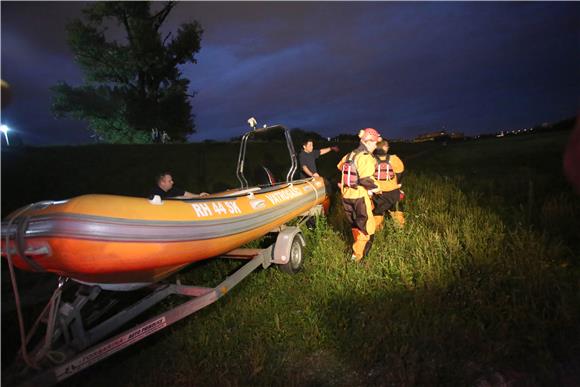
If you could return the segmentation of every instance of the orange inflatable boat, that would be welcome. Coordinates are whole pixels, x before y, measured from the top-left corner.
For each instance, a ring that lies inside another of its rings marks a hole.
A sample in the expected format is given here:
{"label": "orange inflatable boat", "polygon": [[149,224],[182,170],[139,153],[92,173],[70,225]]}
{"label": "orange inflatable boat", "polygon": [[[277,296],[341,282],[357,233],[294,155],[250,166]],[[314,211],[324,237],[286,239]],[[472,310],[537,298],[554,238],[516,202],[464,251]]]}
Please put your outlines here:
{"label": "orange inflatable boat", "polygon": [[[288,130],[280,125],[261,129],[254,128],[243,136],[238,160],[237,175],[241,185],[238,189],[187,200],[151,200],[144,198],[94,194],[79,196],[66,201],[37,203],[13,212],[2,224],[2,255],[10,254],[15,266],[25,270],[50,272],[88,284],[124,284],[125,289],[157,282],[193,262],[221,255],[263,236],[323,202],[329,205],[323,178],[292,181],[297,165],[296,157]],[[278,128],[284,130],[292,163],[285,182],[250,188],[243,174],[247,139],[253,133]]]}
{"label": "orange inflatable boat", "polygon": [[[2,255],[6,256],[10,271],[19,326],[21,344],[18,360],[10,370],[11,386],[20,381],[29,386],[48,386],[53,385],[217,301],[256,269],[277,265],[283,271],[293,274],[299,271],[305,242],[298,226],[309,217],[328,209],[327,187],[322,177],[296,181],[292,179],[297,167],[296,155],[288,130],[280,126],[257,128],[255,119],[250,119],[252,130],[242,137],[237,171],[240,187],[236,189],[188,200],[167,200],[94,194],[80,196],[64,201],[35,203],[13,212],[2,223]],[[270,176],[267,185],[249,187],[243,173],[246,143],[250,134],[276,128],[283,128],[292,162],[284,183],[275,183]],[[61,277],[46,306],[27,333],[14,268],[53,273]],[[191,263],[219,256],[248,260],[215,287],[185,285],[168,281],[156,283]],[[172,301],[171,308],[119,332],[128,323],[162,301],[173,295],[181,296]],[[271,232],[277,234],[275,241],[264,249],[238,248]],[[300,220],[297,225],[283,225],[295,218]],[[128,291],[144,288],[126,297]]]}
{"label": "orange inflatable boat", "polygon": [[22,209],[9,216],[2,226],[2,253],[6,251],[7,242],[16,267],[26,270],[47,271],[83,282],[103,284],[156,282],[193,262],[217,256],[258,238],[326,200],[325,184],[321,178],[264,186],[216,194],[196,199],[155,201],[142,198],[107,195],[86,195],[60,202],[45,202],[27,209]]}

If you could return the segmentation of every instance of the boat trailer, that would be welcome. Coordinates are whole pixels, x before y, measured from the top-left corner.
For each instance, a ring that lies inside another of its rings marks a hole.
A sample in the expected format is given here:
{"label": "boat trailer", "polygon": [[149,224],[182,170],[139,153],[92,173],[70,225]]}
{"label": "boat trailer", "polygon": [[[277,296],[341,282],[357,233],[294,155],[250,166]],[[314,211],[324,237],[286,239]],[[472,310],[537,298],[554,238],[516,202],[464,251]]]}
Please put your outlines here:
{"label": "boat trailer", "polygon": [[[103,291],[100,287],[80,284],[73,302],[64,302],[61,297],[63,290],[69,281],[64,278],[59,278],[58,286],[44,310],[38,318],[26,339],[26,347],[32,337],[42,335],[40,342],[28,354],[28,367],[21,359],[15,367],[8,384],[25,387],[52,386],[161,330],[217,301],[253,272],[260,267],[266,269],[273,264],[278,266],[282,271],[293,274],[300,270],[302,263],[302,255],[305,242],[298,226],[282,226],[272,232],[277,234],[276,242],[263,249],[237,248],[219,257],[229,259],[248,261],[214,288],[184,285],[179,280],[171,284],[153,284],[149,294],[89,329],[85,328],[90,322],[101,318],[111,308],[103,307],[89,313],[84,313]],[[187,297],[183,303],[111,337],[110,335],[128,322],[137,317],[173,294]],[[318,214],[322,210],[320,204],[302,215],[301,223]],[[43,334],[41,327],[45,326]]]}
{"label": "boat trailer", "polygon": [[[245,260],[248,261],[214,288],[184,285],[179,280],[171,284],[155,283],[146,288],[149,293],[111,316],[111,312],[118,301],[112,300],[104,305],[95,305],[98,296],[103,293],[103,289],[97,285],[82,284],[62,277],[58,279],[58,284],[48,303],[28,333],[24,335],[23,322],[19,311],[23,342],[21,346],[17,363],[5,371],[10,375],[5,382],[10,385],[25,387],[52,386],[167,327],[217,301],[259,267],[266,269],[273,264],[289,274],[297,273],[302,265],[305,240],[299,228],[310,219],[323,213],[323,206],[319,204],[299,216],[295,226],[281,226],[271,231],[269,235],[276,235],[275,242],[262,249],[237,248],[217,258]],[[123,326],[172,295],[185,296],[185,302],[119,333],[114,334]],[[273,128],[284,129],[291,157],[291,167],[286,178],[289,182],[296,170],[296,159],[290,137],[286,128],[279,126],[258,129],[253,122],[252,129],[257,132]],[[237,174],[242,189],[249,187],[243,173],[246,143],[249,135],[243,137],[238,163]],[[64,290],[72,286],[78,286],[74,300],[65,302],[62,296]],[[6,251],[18,307],[19,299],[13,266],[10,258],[11,252]],[[133,292],[125,290],[124,294]]]}

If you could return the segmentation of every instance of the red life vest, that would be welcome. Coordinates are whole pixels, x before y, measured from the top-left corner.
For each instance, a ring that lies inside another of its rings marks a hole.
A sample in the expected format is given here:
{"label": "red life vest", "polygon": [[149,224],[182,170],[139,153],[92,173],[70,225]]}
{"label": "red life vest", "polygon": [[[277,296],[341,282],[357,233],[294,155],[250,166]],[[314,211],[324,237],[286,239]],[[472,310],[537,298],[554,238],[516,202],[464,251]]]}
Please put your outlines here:
{"label": "red life vest", "polygon": [[392,180],[395,176],[394,171],[390,163],[390,155],[387,155],[387,158],[384,160],[377,158],[377,165],[375,171],[375,179],[381,181],[385,181]]}
{"label": "red life vest", "polygon": [[341,182],[343,187],[357,188],[359,183],[359,177],[358,173],[354,159],[356,156],[356,152],[351,152],[349,156],[342,166],[341,173]]}

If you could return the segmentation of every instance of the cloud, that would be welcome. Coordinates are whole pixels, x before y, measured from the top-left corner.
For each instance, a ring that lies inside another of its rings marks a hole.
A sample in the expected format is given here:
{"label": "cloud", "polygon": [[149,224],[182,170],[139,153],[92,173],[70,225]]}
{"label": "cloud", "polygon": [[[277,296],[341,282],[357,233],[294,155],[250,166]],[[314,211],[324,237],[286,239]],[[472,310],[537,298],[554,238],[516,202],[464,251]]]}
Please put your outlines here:
{"label": "cloud", "polygon": [[[391,137],[408,137],[446,125],[471,134],[499,130],[506,126],[519,126],[561,119],[576,113],[580,95],[580,50],[579,39],[580,3],[416,2],[179,2],[169,17],[163,32],[175,31],[181,23],[197,19],[204,29],[202,48],[197,57],[198,64],[182,66],[182,73],[191,81],[190,89],[198,94],[191,100],[199,131],[192,139],[227,139],[245,131],[247,117],[254,115],[263,123],[277,123],[319,131],[325,135],[353,132],[364,125],[387,129]],[[2,2],[2,76],[10,75],[36,113],[39,123],[45,115],[47,126],[54,125],[48,112],[48,87],[60,79],[80,82],[81,76],[65,43],[64,20],[79,16],[83,3],[8,3]],[[16,116],[25,123],[30,118],[21,110]]]}

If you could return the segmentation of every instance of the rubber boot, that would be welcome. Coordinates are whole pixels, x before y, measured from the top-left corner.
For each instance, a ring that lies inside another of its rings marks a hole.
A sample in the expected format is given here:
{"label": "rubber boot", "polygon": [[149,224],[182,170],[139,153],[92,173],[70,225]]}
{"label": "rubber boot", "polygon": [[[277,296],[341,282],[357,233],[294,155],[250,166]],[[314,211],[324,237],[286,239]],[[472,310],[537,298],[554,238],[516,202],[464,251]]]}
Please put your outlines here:
{"label": "rubber boot", "polygon": [[395,222],[399,227],[403,227],[405,223],[404,214],[402,211],[390,211],[390,214],[393,219]]}
{"label": "rubber boot", "polygon": [[360,262],[364,256],[365,249],[366,245],[370,238],[369,235],[364,234],[361,230],[354,228],[353,227],[352,231],[354,239],[353,248],[353,254],[352,258],[356,262]]}
{"label": "rubber boot", "polygon": [[374,215],[375,225],[375,232],[379,232],[383,227],[383,224],[384,216],[380,215]]}

